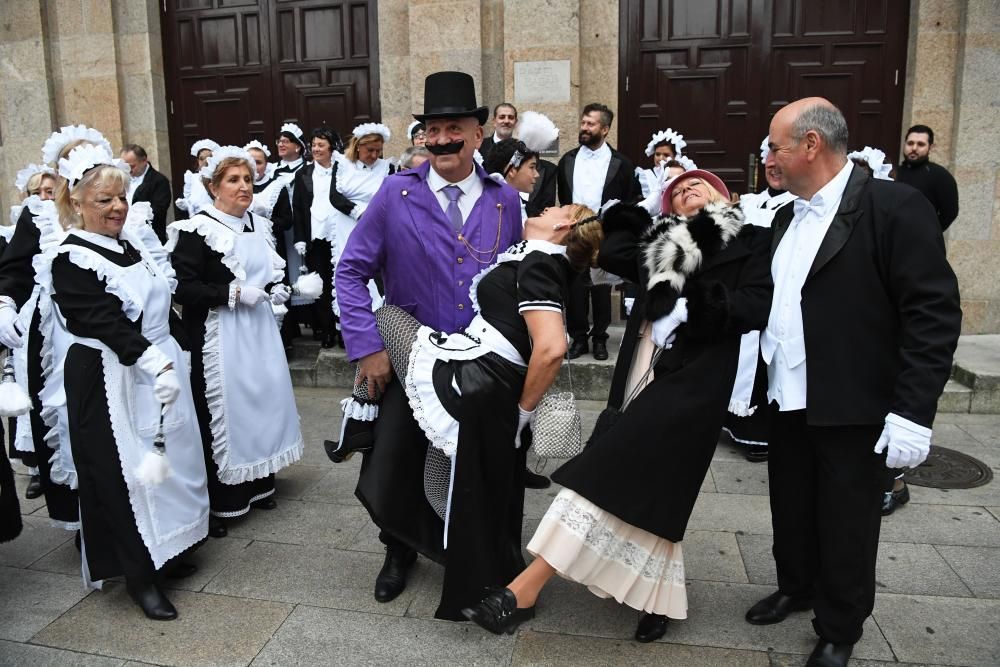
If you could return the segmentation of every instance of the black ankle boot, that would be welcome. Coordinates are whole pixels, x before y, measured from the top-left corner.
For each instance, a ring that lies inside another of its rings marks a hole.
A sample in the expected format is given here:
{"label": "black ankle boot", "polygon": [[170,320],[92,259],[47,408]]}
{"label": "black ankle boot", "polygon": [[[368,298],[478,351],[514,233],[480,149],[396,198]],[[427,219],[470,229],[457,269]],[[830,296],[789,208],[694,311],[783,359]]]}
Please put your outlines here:
{"label": "black ankle boot", "polygon": [[324,440],[324,447],[329,459],[335,463],[340,463],[349,459],[357,452],[365,453],[372,450],[374,443],[374,429],[375,423],[371,421],[363,421],[355,419],[348,419],[341,442]]}
{"label": "black ankle boot", "polygon": [[141,608],[148,619],[166,621],[177,618],[177,611],[156,584],[145,582],[137,582],[126,577],[126,588],[129,595]]}

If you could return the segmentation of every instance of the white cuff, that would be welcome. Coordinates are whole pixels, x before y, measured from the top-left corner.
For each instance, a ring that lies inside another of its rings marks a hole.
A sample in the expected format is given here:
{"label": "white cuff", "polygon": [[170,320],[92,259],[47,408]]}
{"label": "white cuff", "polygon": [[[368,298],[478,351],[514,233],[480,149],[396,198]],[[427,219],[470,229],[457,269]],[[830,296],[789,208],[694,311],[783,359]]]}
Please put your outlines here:
{"label": "white cuff", "polygon": [[4,295],[0,295],[0,307],[4,307],[8,306],[13,308],[17,310],[16,302],[11,297]]}
{"label": "white cuff", "polygon": [[911,432],[925,437],[930,438],[932,434],[932,430],[922,426],[893,413],[889,413],[885,419],[886,423],[890,423],[896,426]]}
{"label": "white cuff", "polygon": [[137,360],[135,365],[141,370],[155,379],[156,377],[164,368],[172,363],[171,359],[164,354],[155,343],[150,345]]}

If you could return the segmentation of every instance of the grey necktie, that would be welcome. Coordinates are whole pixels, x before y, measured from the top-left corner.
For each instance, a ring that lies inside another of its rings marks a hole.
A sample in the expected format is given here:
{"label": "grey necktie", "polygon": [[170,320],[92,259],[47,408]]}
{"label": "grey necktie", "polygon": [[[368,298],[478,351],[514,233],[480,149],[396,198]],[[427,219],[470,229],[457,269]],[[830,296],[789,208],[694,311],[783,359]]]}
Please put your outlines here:
{"label": "grey necktie", "polygon": [[448,185],[443,188],[443,192],[449,201],[446,211],[447,217],[456,231],[461,231],[463,225],[462,214],[457,202],[459,198],[463,193],[460,187],[455,185]]}

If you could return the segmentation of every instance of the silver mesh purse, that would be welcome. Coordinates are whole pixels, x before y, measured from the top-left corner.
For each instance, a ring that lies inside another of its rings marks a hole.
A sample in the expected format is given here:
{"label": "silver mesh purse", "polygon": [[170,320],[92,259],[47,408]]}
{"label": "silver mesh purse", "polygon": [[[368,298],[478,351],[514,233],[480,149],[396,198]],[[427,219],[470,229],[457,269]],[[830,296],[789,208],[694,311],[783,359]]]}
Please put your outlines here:
{"label": "silver mesh purse", "polygon": [[543,458],[556,458],[567,459],[578,455],[583,449],[581,417],[572,391],[568,392],[550,392],[545,394],[537,406],[535,420],[532,430],[532,446],[536,455]]}

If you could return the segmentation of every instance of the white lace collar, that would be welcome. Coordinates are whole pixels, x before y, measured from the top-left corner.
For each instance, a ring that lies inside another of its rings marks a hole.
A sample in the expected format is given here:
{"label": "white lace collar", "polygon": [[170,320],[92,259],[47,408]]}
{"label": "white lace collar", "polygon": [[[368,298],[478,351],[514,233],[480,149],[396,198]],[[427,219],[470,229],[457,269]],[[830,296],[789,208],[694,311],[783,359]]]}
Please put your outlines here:
{"label": "white lace collar", "polygon": [[124,254],[124,249],[120,244],[118,239],[101,234],[96,233],[76,228],[72,228],[68,233],[79,237],[93,244],[120,254]]}
{"label": "white lace collar", "polygon": [[225,213],[219,210],[214,205],[210,205],[203,208],[203,213],[220,222],[235,232],[242,232],[250,222],[250,218],[246,213],[241,217],[236,217]]}
{"label": "white lace collar", "polygon": [[525,239],[507,248],[505,252],[500,254],[497,259],[497,264],[507,261],[520,261],[531,252],[538,251],[551,255],[559,256],[560,255],[565,256],[567,251],[566,246],[552,243],[547,241],[534,239]]}

